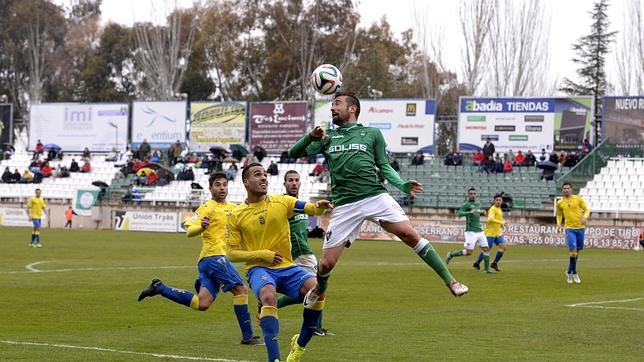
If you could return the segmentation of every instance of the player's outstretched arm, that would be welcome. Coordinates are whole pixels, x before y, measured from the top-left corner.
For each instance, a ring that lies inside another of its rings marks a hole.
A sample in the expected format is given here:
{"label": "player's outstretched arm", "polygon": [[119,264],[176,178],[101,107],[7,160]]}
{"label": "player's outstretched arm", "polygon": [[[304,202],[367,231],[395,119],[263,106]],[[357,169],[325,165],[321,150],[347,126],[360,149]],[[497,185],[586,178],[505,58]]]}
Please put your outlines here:
{"label": "player's outstretched arm", "polygon": [[262,261],[271,264],[279,264],[282,260],[282,256],[278,253],[274,251],[268,250],[258,250],[252,251],[242,250],[237,246],[231,246],[229,245],[227,249],[227,256],[230,261],[235,262],[245,262]]}
{"label": "player's outstretched arm", "polygon": [[469,207],[468,205],[464,203],[459,209],[457,213],[458,216],[460,217],[464,217],[471,213],[471,211],[467,208]]}
{"label": "player's outstretched arm", "polygon": [[506,223],[504,221],[500,219],[500,215],[499,214],[494,212],[488,211],[488,220],[487,218],[488,223],[497,224],[498,224],[502,226]]}
{"label": "player's outstretched arm", "polygon": [[295,158],[295,159],[307,156],[311,154],[316,154],[321,152],[323,147],[320,141],[324,140],[325,134],[324,130],[320,126],[316,126],[312,132],[306,135],[296,142],[296,144],[292,146],[289,152],[290,157]]}
{"label": "player's outstretched arm", "polygon": [[320,216],[324,214],[328,210],[332,210],[333,206],[330,201],[326,200],[321,200],[315,203],[306,202],[303,210],[307,215],[316,216]]}
{"label": "player's outstretched arm", "polygon": [[379,129],[375,136],[374,150],[375,156],[375,163],[382,173],[385,179],[392,185],[407,194],[412,194],[414,197],[416,192],[422,192],[422,184],[414,180],[410,181],[405,181],[401,179],[398,173],[393,169],[389,163],[389,158],[386,151],[386,143]]}

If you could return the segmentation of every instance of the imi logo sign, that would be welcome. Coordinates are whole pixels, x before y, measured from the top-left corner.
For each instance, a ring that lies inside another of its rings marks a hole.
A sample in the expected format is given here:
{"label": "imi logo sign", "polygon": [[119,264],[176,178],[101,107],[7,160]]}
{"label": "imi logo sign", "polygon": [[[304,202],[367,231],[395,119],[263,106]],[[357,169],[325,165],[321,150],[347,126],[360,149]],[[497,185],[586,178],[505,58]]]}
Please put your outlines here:
{"label": "imi logo sign", "polygon": [[84,131],[92,129],[92,107],[82,108],[84,107],[75,107],[72,109],[65,107],[64,110],[64,118],[63,129],[67,131]]}

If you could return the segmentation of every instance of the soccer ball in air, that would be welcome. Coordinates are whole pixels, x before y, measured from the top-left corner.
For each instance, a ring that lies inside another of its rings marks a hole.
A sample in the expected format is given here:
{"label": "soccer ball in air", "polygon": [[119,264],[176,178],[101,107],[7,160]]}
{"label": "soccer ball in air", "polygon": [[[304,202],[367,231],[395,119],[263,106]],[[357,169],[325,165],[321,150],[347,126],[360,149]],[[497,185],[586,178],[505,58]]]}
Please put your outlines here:
{"label": "soccer ball in air", "polygon": [[343,77],[339,69],[333,65],[329,64],[323,64],[316,68],[311,75],[311,83],[314,89],[318,92],[325,95],[330,95],[336,93],[342,85]]}

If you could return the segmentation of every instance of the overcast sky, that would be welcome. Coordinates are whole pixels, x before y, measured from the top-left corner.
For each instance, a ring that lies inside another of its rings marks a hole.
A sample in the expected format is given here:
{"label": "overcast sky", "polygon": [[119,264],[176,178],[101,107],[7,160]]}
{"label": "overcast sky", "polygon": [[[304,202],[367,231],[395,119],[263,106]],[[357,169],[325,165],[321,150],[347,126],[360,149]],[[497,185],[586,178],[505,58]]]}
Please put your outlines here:
{"label": "overcast sky", "polygon": [[[444,40],[444,61],[448,69],[460,73],[461,64],[460,57],[463,38],[459,28],[458,1],[438,0],[361,0],[358,5],[362,25],[367,26],[385,16],[396,34],[414,26],[412,13],[415,6],[423,12],[428,14],[429,22],[434,29],[442,28]],[[574,77],[576,67],[570,60],[574,55],[570,45],[590,30],[591,19],[588,12],[592,10],[593,0],[542,0],[545,6],[546,16],[551,18],[550,40],[551,78]],[[103,22],[112,21],[130,26],[135,21],[152,21],[163,22],[163,5],[170,7],[176,2],[167,0],[103,0],[102,9]],[[612,0],[608,11],[612,30],[622,31],[623,15],[626,0]],[[179,7],[187,7],[192,6],[193,0],[176,0]],[[608,60],[609,73],[615,66],[612,54]],[[58,0],[59,4],[66,0]],[[514,0],[518,3],[523,0]]]}

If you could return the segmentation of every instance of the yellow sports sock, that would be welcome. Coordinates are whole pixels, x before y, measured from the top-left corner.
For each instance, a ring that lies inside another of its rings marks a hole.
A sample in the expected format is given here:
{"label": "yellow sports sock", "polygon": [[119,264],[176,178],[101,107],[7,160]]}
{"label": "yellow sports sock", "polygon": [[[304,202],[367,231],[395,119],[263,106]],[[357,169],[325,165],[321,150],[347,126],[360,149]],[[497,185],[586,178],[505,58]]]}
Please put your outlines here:
{"label": "yellow sports sock", "polygon": [[264,317],[271,316],[271,317],[278,318],[277,309],[276,307],[270,306],[264,306],[261,308],[260,315],[260,319]]}
{"label": "yellow sports sock", "polygon": [[199,308],[199,299],[198,295],[194,294],[192,298],[190,303],[190,307],[193,309],[197,310],[201,310]]}
{"label": "yellow sports sock", "polygon": [[236,305],[243,305],[248,304],[248,295],[246,294],[241,294],[239,295],[235,295],[233,298],[233,304]]}

